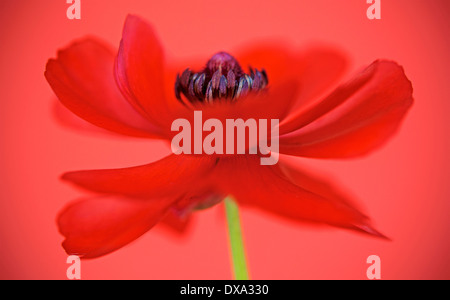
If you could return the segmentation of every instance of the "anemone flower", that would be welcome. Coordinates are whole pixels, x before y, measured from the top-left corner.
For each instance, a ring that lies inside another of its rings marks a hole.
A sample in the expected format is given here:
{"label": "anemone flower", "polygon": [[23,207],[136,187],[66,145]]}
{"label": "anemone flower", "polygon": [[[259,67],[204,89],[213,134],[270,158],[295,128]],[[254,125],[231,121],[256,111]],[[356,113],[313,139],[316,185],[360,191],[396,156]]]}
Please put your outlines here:
{"label": "anemone flower", "polygon": [[[181,118],[194,122],[194,112],[201,112],[204,119],[279,120],[278,133],[278,153],[292,156],[329,159],[353,158],[364,155],[381,146],[396,132],[412,104],[412,86],[401,66],[392,61],[378,60],[362,70],[345,83],[330,91],[331,87],[342,74],[345,66],[345,59],[333,49],[322,48],[303,52],[285,48],[281,45],[257,45],[232,55],[226,52],[219,52],[204,60],[201,65],[196,62],[175,66],[165,61],[163,49],[151,25],[136,16],[127,16],[119,49],[115,51],[95,38],[81,39],[59,51],[56,59],[50,59],[46,67],[45,77],[61,103],[79,117],[99,127],[127,136],[172,141],[175,136],[172,125],[173,121]],[[230,194],[238,205],[255,207],[296,221],[330,225],[382,237],[371,225],[369,219],[350,200],[331,184],[281,160],[274,164],[261,165],[261,159],[265,154],[259,151],[255,154],[206,153],[202,150],[198,153],[174,153],[158,161],[146,165],[117,169],[78,171],[63,174],[62,179],[97,194],[97,196],[76,201],[64,208],[57,219],[58,227],[65,238],[63,246],[67,253],[87,258],[96,258],[112,252],[138,238],[160,221],[169,218],[177,225],[194,210],[215,206]]]}

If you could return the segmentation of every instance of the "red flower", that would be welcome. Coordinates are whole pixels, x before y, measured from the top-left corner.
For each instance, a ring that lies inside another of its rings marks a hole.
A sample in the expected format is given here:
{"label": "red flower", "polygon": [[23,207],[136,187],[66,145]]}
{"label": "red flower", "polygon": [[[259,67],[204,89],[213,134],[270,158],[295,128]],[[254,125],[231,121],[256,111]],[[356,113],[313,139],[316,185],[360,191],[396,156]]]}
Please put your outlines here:
{"label": "red flower", "polygon": [[[319,50],[302,53],[292,52],[281,46],[256,47],[236,56],[237,60],[225,53],[216,54],[203,69],[191,64],[178,68],[166,64],[163,50],[151,26],[136,16],[128,16],[118,54],[96,39],[81,40],[58,52],[58,59],[50,59],[47,65],[45,76],[60,101],[75,114],[93,124],[108,130],[128,136],[172,140],[171,123],[178,118],[192,119],[193,110],[201,110],[205,118],[280,119],[280,154],[319,158],[348,158],[363,155],[384,144],[396,131],[412,103],[412,86],[399,65],[390,61],[377,61],[319,101],[313,101],[342,74],[346,61],[333,50]],[[58,224],[61,232],[66,238],[63,245],[67,253],[89,258],[105,255],[136,239],[169,214],[171,220],[188,215],[194,209],[216,204],[227,195],[233,195],[241,205],[257,207],[294,220],[326,224],[382,236],[370,226],[369,221],[345,196],[329,184],[281,161],[277,165],[261,166],[258,155],[177,155],[173,154],[157,162],[142,166],[120,169],[70,172],[63,175],[63,179],[78,186],[99,193],[98,197],[74,202],[59,213]],[[246,74],[241,66],[251,65],[258,68]]]}

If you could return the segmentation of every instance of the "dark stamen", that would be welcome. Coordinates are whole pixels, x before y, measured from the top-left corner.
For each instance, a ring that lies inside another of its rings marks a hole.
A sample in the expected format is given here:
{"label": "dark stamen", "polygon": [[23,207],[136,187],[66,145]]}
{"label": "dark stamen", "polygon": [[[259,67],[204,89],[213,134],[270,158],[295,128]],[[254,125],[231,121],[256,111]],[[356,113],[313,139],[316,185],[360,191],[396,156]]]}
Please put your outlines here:
{"label": "dark stamen", "polygon": [[183,102],[181,94],[191,103],[202,102],[212,103],[216,99],[226,99],[233,100],[244,96],[251,92],[258,92],[264,89],[268,84],[268,79],[265,69],[259,70],[249,67],[249,74],[245,74],[236,59],[227,53],[221,52],[216,54],[207,62],[206,66],[201,72],[195,73],[188,69],[177,75],[175,86],[175,94],[176,98]]}

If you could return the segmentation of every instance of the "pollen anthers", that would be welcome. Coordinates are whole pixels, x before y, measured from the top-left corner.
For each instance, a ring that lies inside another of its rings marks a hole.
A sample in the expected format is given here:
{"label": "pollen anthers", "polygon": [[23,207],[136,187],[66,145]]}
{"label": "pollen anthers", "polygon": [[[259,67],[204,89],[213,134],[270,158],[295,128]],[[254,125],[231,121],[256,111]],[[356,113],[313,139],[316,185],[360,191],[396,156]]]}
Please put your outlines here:
{"label": "pollen anthers", "polygon": [[184,70],[181,74],[177,74],[175,85],[175,94],[178,100],[183,102],[182,95],[191,103],[211,103],[218,99],[224,99],[233,100],[244,96],[251,92],[257,92],[262,90],[268,85],[268,79],[265,69],[259,70],[249,67],[249,74],[244,73],[236,58],[225,52],[219,52],[212,57],[201,72],[196,73],[189,69]]}

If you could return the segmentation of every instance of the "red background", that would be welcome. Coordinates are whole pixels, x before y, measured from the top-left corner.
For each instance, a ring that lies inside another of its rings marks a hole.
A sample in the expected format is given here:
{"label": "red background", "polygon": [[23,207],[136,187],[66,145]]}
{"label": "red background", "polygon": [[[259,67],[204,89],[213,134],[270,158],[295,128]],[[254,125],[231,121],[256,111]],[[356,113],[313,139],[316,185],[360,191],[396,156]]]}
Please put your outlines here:
{"label": "red background", "polygon": [[[243,210],[242,217],[252,279],[364,279],[367,267],[366,258],[373,254],[380,256],[382,279],[450,279],[449,202],[448,116],[450,107],[449,52],[450,5],[448,0],[382,0],[382,20],[369,21],[366,16],[366,0],[330,0],[256,1],[245,0],[211,1],[194,1],[82,0],[82,20],[66,19],[66,0],[49,1],[0,0],[0,137],[0,279],[66,279],[67,263],[55,221],[56,213],[67,203],[82,194],[57,180],[60,174],[69,170],[122,167],[142,164],[158,159],[170,151],[164,143],[79,133],[60,126],[51,114],[53,94],[43,75],[46,59],[55,56],[57,49],[86,34],[98,36],[114,45],[118,45],[124,20],[128,13],[137,13],[153,23],[170,57],[180,59],[192,56],[208,56],[222,49],[233,49],[249,41],[273,37],[281,38],[300,46],[318,42],[341,47],[352,59],[352,71],[379,58],[393,59],[403,65],[414,86],[415,103],[397,136],[381,150],[363,159],[340,161],[300,160],[313,169],[332,175],[338,183],[348,188],[372,218],[377,228],[394,240],[388,242],[337,229],[304,227],[254,211]],[[190,234],[181,239],[160,228],[156,228],[132,244],[104,258],[82,262],[82,279],[231,279],[224,219],[221,207],[200,212]]]}

